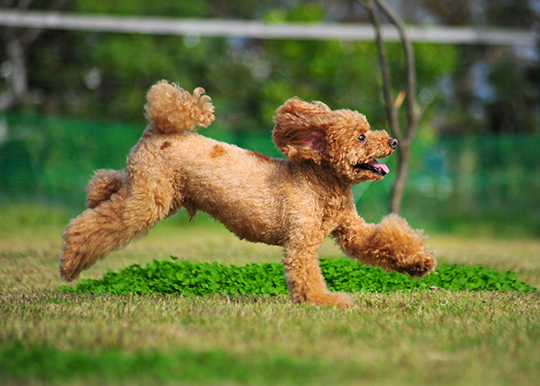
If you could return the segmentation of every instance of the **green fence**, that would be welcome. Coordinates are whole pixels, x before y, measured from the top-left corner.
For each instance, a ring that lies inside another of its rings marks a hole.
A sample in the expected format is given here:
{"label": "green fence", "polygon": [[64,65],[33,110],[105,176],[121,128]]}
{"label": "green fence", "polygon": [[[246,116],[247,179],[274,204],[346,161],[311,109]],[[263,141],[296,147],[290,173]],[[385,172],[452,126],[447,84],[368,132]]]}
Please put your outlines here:
{"label": "green fence", "polygon": [[[416,142],[414,149],[411,170],[403,205],[403,213],[413,225],[436,231],[512,236],[540,236],[540,136],[528,137],[480,137],[447,139],[428,143]],[[6,203],[32,201],[60,203],[76,212],[83,208],[85,201],[85,187],[93,170],[100,168],[123,169],[127,155],[142,133],[145,124],[119,124],[15,114],[0,115],[0,200]],[[369,221],[378,221],[385,214],[393,176],[391,172],[382,182],[360,184],[354,188],[359,212]],[[280,156],[270,140],[270,130],[237,133],[210,127],[201,132],[206,135],[273,156]],[[390,157],[386,162],[395,170],[396,157]]]}

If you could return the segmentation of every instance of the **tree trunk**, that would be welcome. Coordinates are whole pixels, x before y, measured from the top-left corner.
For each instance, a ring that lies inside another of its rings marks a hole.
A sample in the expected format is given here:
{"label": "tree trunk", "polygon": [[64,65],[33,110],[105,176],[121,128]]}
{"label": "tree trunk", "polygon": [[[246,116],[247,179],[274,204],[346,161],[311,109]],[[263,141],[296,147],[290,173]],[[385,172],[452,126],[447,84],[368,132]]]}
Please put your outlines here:
{"label": "tree trunk", "polygon": [[0,95],[0,111],[4,111],[20,103],[24,103],[28,98],[28,82],[25,53],[25,50],[19,38],[15,29],[7,28],[2,35],[6,48],[6,53],[8,61],[11,65],[11,87],[6,91]]}
{"label": "tree trunk", "polygon": [[[397,177],[392,187],[388,208],[390,213],[399,213],[408,173],[412,142],[417,129],[418,111],[415,104],[416,83],[414,57],[412,45],[407,35],[403,22],[383,0],[358,0],[367,9],[376,32],[376,39],[382,75],[384,98],[389,127],[392,135],[399,140]],[[398,97],[399,102],[395,102],[392,93],[390,71],[385,47],[381,31],[381,25],[374,2],[390,20],[398,30],[405,55],[406,75],[406,87],[402,92],[406,99],[407,121],[406,129],[402,132],[399,124],[398,113],[403,98]]]}
{"label": "tree trunk", "polygon": [[14,36],[7,42],[7,51],[9,60],[12,64],[13,78],[13,91],[18,100],[23,101],[26,99],[28,92],[28,81],[27,76],[25,55],[24,50],[17,38]]}
{"label": "tree trunk", "polygon": [[410,159],[410,144],[402,144],[399,148],[397,153],[398,157],[398,167],[397,176],[392,187],[388,208],[390,213],[399,213],[401,206],[403,195],[405,188],[406,182],[408,175],[408,170]]}
{"label": "tree trunk", "polygon": [[[6,91],[0,94],[0,111],[4,111],[18,104],[25,103],[30,101],[30,89],[28,79],[28,72],[25,54],[29,45],[35,41],[41,34],[43,30],[37,29],[0,28],[0,39],[6,48],[6,55],[12,67],[12,78],[11,87]],[[17,2],[6,0],[0,0],[0,6],[7,8],[16,8],[19,10],[27,10],[34,2],[34,0],[20,0]],[[48,9],[54,10],[61,9],[69,0],[54,0]],[[50,1],[45,3],[51,3]]]}

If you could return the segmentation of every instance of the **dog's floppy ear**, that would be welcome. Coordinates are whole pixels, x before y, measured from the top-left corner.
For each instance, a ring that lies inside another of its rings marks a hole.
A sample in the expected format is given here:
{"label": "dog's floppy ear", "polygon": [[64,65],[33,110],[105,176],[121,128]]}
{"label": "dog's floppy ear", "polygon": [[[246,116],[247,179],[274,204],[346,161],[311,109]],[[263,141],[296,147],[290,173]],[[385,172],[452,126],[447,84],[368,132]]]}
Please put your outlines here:
{"label": "dog's floppy ear", "polygon": [[272,134],[272,138],[279,151],[292,161],[298,161],[312,160],[319,165],[326,150],[325,128],[328,116],[331,111],[324,103],[320,102],[308,103],[296,98],[290,99],[277,109],[277,116],[273,118],[276,124]]}

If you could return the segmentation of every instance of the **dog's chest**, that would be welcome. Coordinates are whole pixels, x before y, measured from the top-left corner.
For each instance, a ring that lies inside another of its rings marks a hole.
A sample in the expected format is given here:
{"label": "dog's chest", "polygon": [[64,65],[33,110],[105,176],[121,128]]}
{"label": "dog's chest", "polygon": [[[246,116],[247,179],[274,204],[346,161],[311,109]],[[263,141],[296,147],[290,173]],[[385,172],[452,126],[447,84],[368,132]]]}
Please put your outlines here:
{"label": "dog's chest", "polygon": [[346,194],[336,192],[333,194],[329,194],[325,199],[325,204],[323,214],[323,226],[330,231],[334,228],[340,223],[340,219],[343,214],[348,212],[348,208],[350,204],[350,197]]}

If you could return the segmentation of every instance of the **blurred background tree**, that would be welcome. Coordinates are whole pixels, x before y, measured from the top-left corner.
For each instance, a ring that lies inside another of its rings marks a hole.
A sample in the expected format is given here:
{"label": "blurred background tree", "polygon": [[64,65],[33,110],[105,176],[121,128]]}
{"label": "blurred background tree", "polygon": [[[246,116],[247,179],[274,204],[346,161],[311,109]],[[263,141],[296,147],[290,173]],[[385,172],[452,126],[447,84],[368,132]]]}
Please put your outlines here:
{"label": "blurred background tree", "polygon": [[[27,182],[29,193],[47,195],[45,185],[54,191],[53,180],[61,180],[67,174],[45,167],[60,158],[61,144],[75,147],[72,170],[78,198],[84,193],[84,183],[94,167],[123,167],[125,156],[142,130],[144,123],[143,108],[146,90],[158,80],[166,78],[189,90],[202,85],[216,104],[216,121],[206,133],[224,138],[275,155],[271,145],[253,140],[260,137],[269,140],[274,110],[287,99],[295,95],[307,100],[322,100],[332,108],[351,108],[366,114],[374,129],[387,129],[375,42],[284,40],[264,40],[241,38],[211,38],[189,35],[184,37],[69,31],[38,31],[0,27],[0,99],[6,101],[0,123],[0,196],[9,199],[21,196],[14,189],[16,176],[27,175],[42,182]],[[526,215],[517,212],[519,192],[527,191],[529,207],[539,207],[540,182],[534,173],[537,157],[521,154],[524,144],[534,147],[540,132],[538,47],[524,47],[414,43],[419,107],[422,113],[413,163],[413,181],[405,198],[404,215],[412,212],[420,218],[459,214],[465,219],[486,217],[486,212],[517,213],[518,221],[527,216],[529,232],[540,232],[540,212]],[[44,0],[0,0],[0,8],[39,10],[57,9],[80,14],[262,20],[270,23],[287,22],[316,23],[322,22],[369,23],[368,15],[356,0],[284,1],[257,0],[151,2],[144,0],[125,2],[69,0],[56,2]],[[533,0],[411,0],[406,2],[388,1],[407,23],[460,26],[532,28],[537,26],[539,7]],[[373,221],[384,212],[392,176],[377,184],[363,184],[356,189],[363,212],[373,210]],[[402,88],[404,76],[403,58],[399,43],[389,43],[387,47],[396,91]],[[532,137],[505,140],[505,146],[492,145],[506,156],[477,154],[478,144],[486,144],[479,135],[500,138],[508,134]],[[115,149],[121,156],[114,162],[109,155],[80,157],[98,146]],[[26,73],[26,97],[12,98],[19,88],[17,71]],[[24,63],[17,61],[10,51],[10,41],[21,45]],[[135,129],[104,135],[119,122]],[[487,207],[485,194],[498,197]]]}
{"label": "blurred background tree", "polygon": [[[175,81],[188,89],[202,84],[211,94],[220,110],[223,125],[236,128],[268,128],[275,108],[292,95],[297,95],[307,100],[318,99],[327,101],[334,108],[345,106],[365,112],[374,123],[384,116],[379,96],[380,80],[375,75],[379,71],[374,44],[357,42],[282,40],[268,41],[237,38],[233,39],[201,38],[196,36],[176,37],[77,32],[42,31],[33,41],[25,59],[29,83],[40,95],[37,105],[24,107],[50,114],[73,114],[91,117],[102,115],[111,119],[140,120],[145,90],[158,79],[167,78]],[[234,1],[225,6],[216,1],[184,2],[152,4],[143,0],[126,3],[100,1],[72,1],[64,6],[64,10],[89,14],[171,16],[187,18],[258,18],[270,22],[314,22],[330,21],[324,3],[307,2],[277,3],[246,1]],[[421,45],[429,58],[425,63],[422,55],[417,55],[420,88],[433,84],[452,71],[456,48],[449,46]],[[2,89],[12,87],[13,74],[5,71],[2,81]],[[346,0],[332,5],[343,10],[358,7]],[[395,53],[393,65],[396,71],[401,71],[400,53]],[[41,2],[29,2],[29,8],[43,9]],[[357,10],[358,17],[354,21],[367,21],[361,10]],[[4,50],[1,54],[6,68],[10,62]],[[398,44],[391,48],[399,52]]]}
{"label": "blurred background tree", "polygon": [[[458,59],[448,84],[448,117],[438,128],[441,134],[497,133],[538,133],[540,129],[538,125],[538,83],[540,79],[537,49],[520,47],[497,47],[462,45],[457,47]],[[424,24],[429,23],[453,26],[494,27],[528,29],[538,27],[540,6],[536,0],[495,0],[491,1],[477,0],[412,0],[407,2],[407,6],[401,5],[400,11],[412,23]]]}
{"label": "blurred background tree", "polygon": [[[33,97],[20,97],[5,106],[4,110],[17,104],[49,114],[75,114],[85,116],[106,116],[112,119],[140,120],[144,92],[156,79],[169,78],[188,88],[201,84],[213,95],[222,113],[222,124],[236,128],[268,127],[276,107],[293,94],[308,99],[319,99],[365,112],[374,123],[382,122],[380,87],[374,44],[362,42],[275,40],[201,38],[196,36],[177,37],[78,32],[39,31],[1,28],[5,48],[0,53],[2,68],[0,86],[4,95],[28,94],[27,87],[33,91]],[[522,132],[539,133],[537,110],[539,73],[537,63],[537,50],[531,48],[434,45],[415,44],[420,96],[440,95],[439,99],[429,100],[433,111],[444,98],[444,119],[439,119],[435,128],[439,134]],[[55,2],[23,0],[0,0],[0,6],[33,9],[60,9],[84,14],[158,16],[193,18],[261,19],[270,22],[369,22],[366,12],[352,0],[279,2],[240,0],[224,3],[210,0],[194,2],[162,2],[154,4],[145,0],[126,2],[59,0]],[[405,6],[399,2],[392,4],[408,23],[458,26],[531,28],[539,16],[530,1],[435,0],[412,0]],[[404,75],[397,44],[389,54],[393,58],[392,73]],[[13,42],[20,43],[19,51],[26,54],[21,58],[14,58]],[[21,68],[27,73],[21,77]]]}

